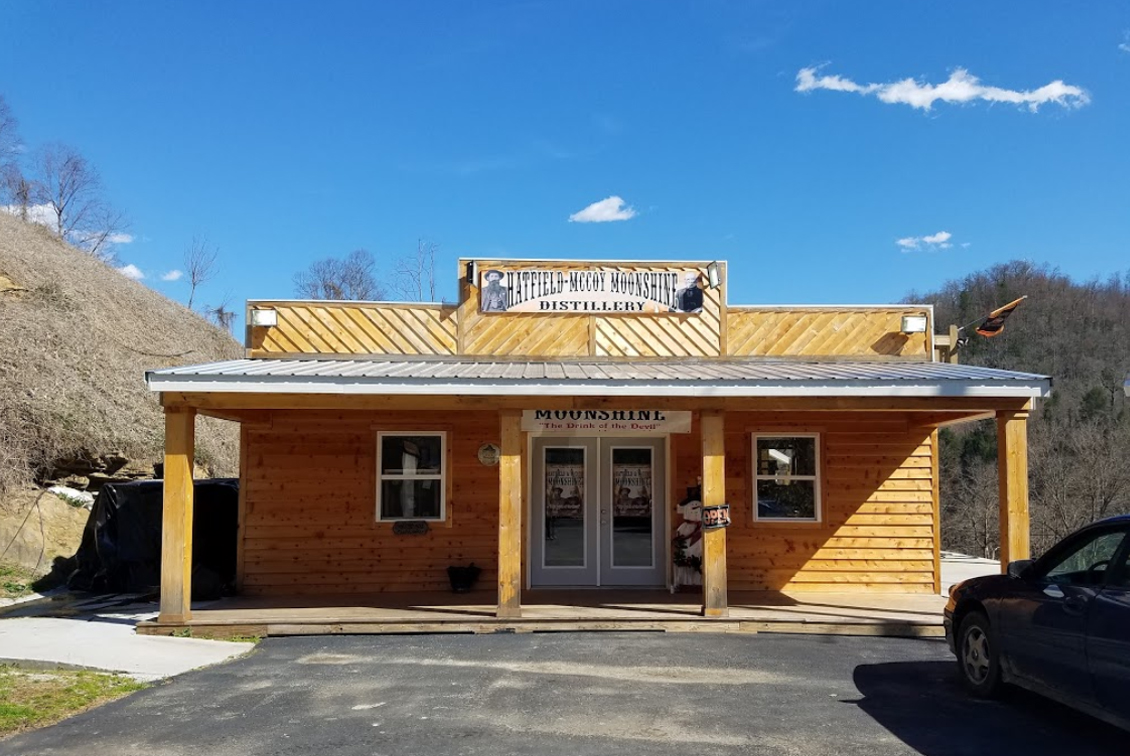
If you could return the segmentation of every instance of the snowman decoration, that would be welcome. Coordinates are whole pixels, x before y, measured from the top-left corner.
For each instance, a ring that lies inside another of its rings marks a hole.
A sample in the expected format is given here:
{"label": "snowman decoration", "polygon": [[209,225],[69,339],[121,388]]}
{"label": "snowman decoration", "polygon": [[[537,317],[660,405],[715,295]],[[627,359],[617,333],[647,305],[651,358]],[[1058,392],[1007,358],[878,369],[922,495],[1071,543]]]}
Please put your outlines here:
{"label": "snowman decoration", "polygon": [[677,511],[682,520],[676,529],[673,539],[674,553],[674,578],[672,586],[672,594],[682,585],[702,585],[701,569],[702,559],[702,522],[701,478],[698,485],[687,488],[687,496],[677,505]]}

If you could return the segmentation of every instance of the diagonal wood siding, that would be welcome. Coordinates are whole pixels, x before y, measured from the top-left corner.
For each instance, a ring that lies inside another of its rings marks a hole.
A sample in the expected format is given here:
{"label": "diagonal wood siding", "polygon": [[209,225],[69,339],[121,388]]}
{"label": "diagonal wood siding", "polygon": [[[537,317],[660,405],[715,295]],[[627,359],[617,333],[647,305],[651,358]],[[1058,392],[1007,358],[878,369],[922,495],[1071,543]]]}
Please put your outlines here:
{"label": "diagonal wood siding", "polygon": [[[925,334],[901,334],[901,320],[904,315],[932,315],[928,309],[917,307],[728,307],[724,287],[705,289],[702,313],[623,314],[615,315],[563,313],[479,313],[479,289],[462,278],[460,305],[301,301],[257,302],[252,306],[275,309],[279,322],[274,328],[249,328],[249,357],[265,357],[291,355],[410,355],[535,358],[604,357],[613,359],[742,357],[915,359],[929,361],[931,321]],[[677,271],[697,267],[690,263],[645,264],[478,261],[479,266],[500,269],[594,270],[610,273],[644,270]]]}
{"label": "diagonal wood siding", "polygon": [[331,302],[257,302],[254,307],[272,308],[277,312],[278,325],[270,328],[250,328],[250,357],[261,357],[300,354],[327,355],[361,355],[382,354],[405,355],[455,355],[457,351],[457,334],[455,308],[434,304]]}
{"label": "diagonal wood siding", "polygon": [[728,354],[734,356],[799,357],[827,356],[844,357],[901,357],[930,358],[929,332],[934,324],[928,321],[927,333],[901,334],[901,320],[904,315],[930,315],[929,310],[920,308],[813,308],[731,308],[727,311],[727,334]]}

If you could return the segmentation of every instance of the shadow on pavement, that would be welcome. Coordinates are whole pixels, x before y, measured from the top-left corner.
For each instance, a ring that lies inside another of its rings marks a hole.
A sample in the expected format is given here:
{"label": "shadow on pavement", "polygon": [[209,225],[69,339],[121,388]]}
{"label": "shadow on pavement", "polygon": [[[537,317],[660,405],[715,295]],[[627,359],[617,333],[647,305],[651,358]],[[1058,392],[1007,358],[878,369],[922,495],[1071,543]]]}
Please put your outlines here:
{"label": "shadow on pavement", "polygon": [[1112,726],[1037,695],[1018,689],[1010,689],[1001,701],[982,701],[969,697],[959,685],[953,662],[922,661],[882,663],[856,666],[852,679],[863,697],[853,702],[892,734],[924,756],[973,756],[979,754],[1022,754],[1026,756],[1111,756],[1130,752],[1130,735]]}

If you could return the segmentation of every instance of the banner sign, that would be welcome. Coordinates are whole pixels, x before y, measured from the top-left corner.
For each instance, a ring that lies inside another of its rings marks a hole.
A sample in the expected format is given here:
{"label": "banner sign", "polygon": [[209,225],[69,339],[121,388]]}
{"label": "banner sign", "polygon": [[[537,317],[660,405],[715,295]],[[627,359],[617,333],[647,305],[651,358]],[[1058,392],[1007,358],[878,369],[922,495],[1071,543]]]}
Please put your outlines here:
{"label": "banner sign", "polygon": [[617,314],[698,313],[703,309],[703,290],[700,285],[701,273],[694,269],[672,270],[667,269],[620,271],[592,270],[501,270],[489,269],[480,273],[480,312],[485,313],[541,312]]}
{"label": "banner sign", "polygon": [[692,412],[686,411],[631,410],[524,410],[521,427],[523,431],[553,432],[591,435],[612,432],[686,433],[691,432]]}
{"label": "banner sign", "polygon": [[731,525],[730,506],[727,502],[723,504],[703,507],[701,511],[702,517],[702,528],[706,530],[727,527]]}

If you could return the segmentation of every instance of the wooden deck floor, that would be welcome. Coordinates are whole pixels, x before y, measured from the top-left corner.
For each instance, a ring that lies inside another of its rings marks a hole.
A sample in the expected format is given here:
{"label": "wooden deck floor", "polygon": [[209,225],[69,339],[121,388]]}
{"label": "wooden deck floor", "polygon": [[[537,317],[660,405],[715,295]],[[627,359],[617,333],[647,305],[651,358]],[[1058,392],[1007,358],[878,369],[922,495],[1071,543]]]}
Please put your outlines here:
{"label": "wooden deck floor", "polygon": [[525,591],[521,618],[502,620],[495,617],[495,593],[486,591],[460,595],[439,593],[324,596],[276,598],[238,597],[222,600],[193,611],[192,619],[180,625],[155,622],[139,624],[138,633],[169,634],[187,627],[197,636],[404,633],[560,632],[605,630],[809,633],[929,637],[942,635],[942,610],[946,599],[931,594],[787,593],[771,592],[731,593],[729,618],[700,617],[700,595],[659,591]]}

